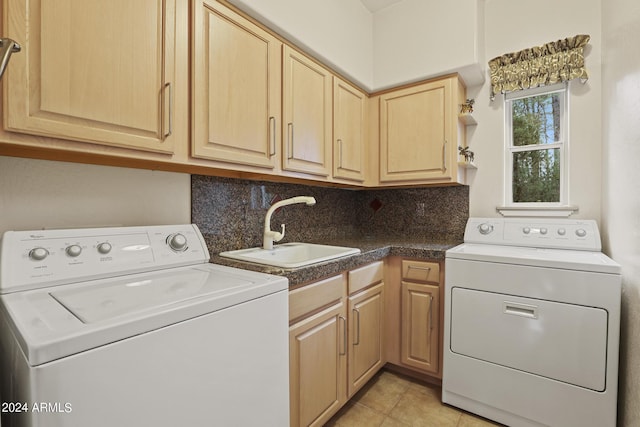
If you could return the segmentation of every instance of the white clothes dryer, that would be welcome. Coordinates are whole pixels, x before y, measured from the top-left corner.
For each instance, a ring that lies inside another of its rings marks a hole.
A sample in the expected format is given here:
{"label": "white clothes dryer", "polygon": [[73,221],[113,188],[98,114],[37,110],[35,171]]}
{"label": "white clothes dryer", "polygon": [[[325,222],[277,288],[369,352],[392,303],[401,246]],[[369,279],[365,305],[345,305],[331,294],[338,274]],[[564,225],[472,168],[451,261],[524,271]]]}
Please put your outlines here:
{"label": "white clothes dryer", "polygon": [[600,237],[595,221],[555,219],[470,218],[465,229],[465,243],[447,251],[445,262],[445,322],[442,401],[510,426],[607,427],[616,425],[621,284],[620,266],[601,252]]}

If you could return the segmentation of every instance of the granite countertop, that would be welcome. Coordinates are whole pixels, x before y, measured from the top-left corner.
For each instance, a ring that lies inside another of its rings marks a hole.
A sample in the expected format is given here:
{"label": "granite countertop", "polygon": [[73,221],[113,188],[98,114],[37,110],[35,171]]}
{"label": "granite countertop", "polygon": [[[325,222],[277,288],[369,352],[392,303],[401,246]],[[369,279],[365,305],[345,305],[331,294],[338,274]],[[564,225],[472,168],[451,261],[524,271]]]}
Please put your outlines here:
{"label": "granite countertop", "polygon": [[441,241],[418,241],[385,239],[345,238],[343,239],[308,243],[316,243],[359,248],[362,253],[295,269],[288,269],[239,261],[222,257],[216,254],[210,259],[212,263],[287,277],[291,287],[304,283],[315,281],[377,261],[389,256],[399,256],[403,257],[430,260],[445,260],[445,251],[463,242]]}

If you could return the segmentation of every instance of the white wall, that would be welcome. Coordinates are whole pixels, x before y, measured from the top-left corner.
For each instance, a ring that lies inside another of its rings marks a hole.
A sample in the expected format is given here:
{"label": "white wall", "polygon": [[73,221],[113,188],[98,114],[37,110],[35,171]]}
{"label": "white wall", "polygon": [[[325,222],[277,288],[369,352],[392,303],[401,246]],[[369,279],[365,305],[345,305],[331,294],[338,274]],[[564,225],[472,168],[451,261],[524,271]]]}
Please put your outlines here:
{"label": "white wall", "polygon": [[190,223],[191,207],[190,175],[184,174],[141,170],[7,157],[0,156],[0,235],[5,231],[50,228],[69,228]]}
{"label": "white wall", "polygon": [[313,55],[369,91],[373,85],[372,57],[373,53],[372,42],[372,15],[359,0],[328,0],[316,1],[284,0],[228,0],[233,4]]}
{"label": "white wall", "polygon": [[[587,67],[590,77],[585,86],[574,80],[570,87],[570,160],[569,191],[570,203],[579,207],[579,212],[572,217],[600,219],[601,213],[601,45],[601,29],[600,0],[541,0],[535,3],[535,10],[548,11],[533,15],[530,3],[510,0],[485,0],[485,53],[487,60],[506,53],[517,51],[579,34],[590,34],[591,40],[585,50]],[[475,155],[478,170],[468,174],[470,181],[470,216],[499,216],[495,207],[504,204],[504,124],[503,97],[498,95],[493,103],[489,101],[489,79],[482,87],[469,88],[467,97],[475,97],[474,114],[479,124],[475,129],[469,127],[468,142]]]}
{"label": "white wall", "polygon": [[623,266],[623,290],[621,338],[619,420],[619,426],[640,426],[640,223],[640,168],[638,164],[640,157],[640,51],[637,44],[640,39],[640,3],[636,0],[610,0],[602,2],[603,34],[603,143],[604,147],[603,186],[603,236],[606,251]]}
{"label": "white wall", "polygon": [[457,71],[461,73],[467,83],[478,84],[485,80],[482,35],[482,13],[484,0],[404,0],[382,9],[373,14],[366,9],[360,0],[325,0],[316,2],[295,0],[228,0],[233,4],[344,75],[368,91],[373,91]]}
{"label": "white wall", "polygon": [[444,74],[457,70],[472,68],[469,73],[465,72],[463,76],[468,85],[482,84],[484,63],[484,46],[480,44],[483,30],[483,0],[450,0],[446,1],[404,0],[374,13],[373,35],[374,63],[374,88],[380,89]]}

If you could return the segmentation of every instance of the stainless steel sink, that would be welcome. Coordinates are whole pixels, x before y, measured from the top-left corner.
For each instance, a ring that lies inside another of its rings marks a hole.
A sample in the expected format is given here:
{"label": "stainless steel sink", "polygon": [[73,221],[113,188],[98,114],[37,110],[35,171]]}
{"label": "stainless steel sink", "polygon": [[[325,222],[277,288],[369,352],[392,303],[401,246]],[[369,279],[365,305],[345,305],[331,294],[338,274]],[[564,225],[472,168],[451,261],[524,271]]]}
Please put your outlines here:
{"label": "stainless steel sink", "polygon": [[274,246],[272,250],[267,250],[260,247],[222,252],[220,256],[237,260],[291,269],[302,267],[317,263],[360,253],[360,249],[347,247],[325,245],[294,242]]}

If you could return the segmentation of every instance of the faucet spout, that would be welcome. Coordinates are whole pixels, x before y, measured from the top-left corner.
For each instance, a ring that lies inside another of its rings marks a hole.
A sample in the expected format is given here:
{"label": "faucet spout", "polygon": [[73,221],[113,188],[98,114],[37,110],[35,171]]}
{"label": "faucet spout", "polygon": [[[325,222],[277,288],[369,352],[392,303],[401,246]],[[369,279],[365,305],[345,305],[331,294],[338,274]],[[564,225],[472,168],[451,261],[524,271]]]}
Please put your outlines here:
{"label": "faucet spout", "polygon": [[273,243],[283,239],[285,232],[285,224],[281,224],[281,232],[273,231],[271,229],[271,217],[274,211],[281,207],[293,204],[303,203],[309,206],[315,205],[316,201],[314,197],[304,196],[297,196],[295,197],[279,201],[273,204],[268,210],[266,214],[263,237],[263,249],[269,250],[273,249]]}

